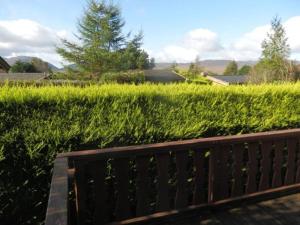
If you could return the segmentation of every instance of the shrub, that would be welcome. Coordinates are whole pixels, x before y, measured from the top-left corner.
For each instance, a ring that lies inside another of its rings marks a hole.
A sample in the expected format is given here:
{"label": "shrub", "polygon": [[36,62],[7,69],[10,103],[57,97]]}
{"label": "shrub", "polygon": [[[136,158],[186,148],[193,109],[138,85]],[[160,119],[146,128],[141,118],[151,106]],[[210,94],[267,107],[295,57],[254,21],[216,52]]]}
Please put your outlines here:
{"label": "shrub", "polygon": [[58,72],[54,73],[51,77],[52,80],[70,80],[85,81],[89,81],[103,83],[137,83],[144,83],[145,81],[145,75],[143,71],[134,70],[130,71],[111,72],[107,72],[98,77],[91,76],[90,74],[84,72],[74,71],[75,70],[68,71],[68,70],[64,72]]}
{"label": "shrub", "polygon": [[108,72],[102,75],[100,79],[100,81],[104,82],[105,83],[122,83],[120,84],[129,83],[136,83],[134,84],[144,83],[145,81],[145,75],[143,71],[129,71],[125,72]]}
{"label": "shrub", "polygon": [[5,86],[0,89],[0,219],[1,225],[12,224],[39,224],[43,222],[48,196],[52,164],[57,153],[74,150],[159,142],[221,135],[236,134],[297,127],[300,127],[300,83],[295,84],[254,86],[232,86],[228,87],[208,86],[202,86],[191,84],[154,85],[124,85],[110,84],[98,86],[93,85],[82,88],[70,86],[55,87],[51,86],[35,87],[31,86],[23,87],[13,87]]}

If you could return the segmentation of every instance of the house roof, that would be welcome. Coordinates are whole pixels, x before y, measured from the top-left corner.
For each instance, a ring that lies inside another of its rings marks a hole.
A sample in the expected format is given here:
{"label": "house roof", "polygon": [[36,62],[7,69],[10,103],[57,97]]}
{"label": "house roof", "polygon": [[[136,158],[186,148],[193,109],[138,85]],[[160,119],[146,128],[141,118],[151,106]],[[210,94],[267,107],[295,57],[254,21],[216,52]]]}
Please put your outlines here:
{"label": "house roof", "polygon": [[223,85],[238,84],[242,84],[246,83],[247,79],[247,76],[245,75],[213,75],[211,76],[207,76],[207,78],[216,83],[222,84]]}
{"label": "house roof", "polygon": [[10,65],[0,56],[0,67],[8,71],[10,69]]}

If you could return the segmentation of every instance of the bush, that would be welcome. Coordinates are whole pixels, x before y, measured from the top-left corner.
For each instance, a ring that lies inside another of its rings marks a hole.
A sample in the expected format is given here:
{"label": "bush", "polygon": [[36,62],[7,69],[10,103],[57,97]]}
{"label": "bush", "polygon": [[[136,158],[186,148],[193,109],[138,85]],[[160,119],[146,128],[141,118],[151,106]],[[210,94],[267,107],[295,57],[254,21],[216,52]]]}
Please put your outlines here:
{"label": "bush", "polygon": [[182,69],[179,70],[174,72],[176,72],[182,76],[185,77],[187,82],[190,83],[205,85],[209,85],[213,83],[205,77],[200,74],[202,73],[198,71],[198,72],[191,71],[191,69],[188,70]]}
{"label": "bush", "polygon": [[104,82],[105,83],[122,83],[120,84],[129,83],[136,83],[134,84],[144,83],[145,81],[145,75],[143,71],[129,71],[125,72],[110,72],[106,73],[101,76],[100,81]]}
{"label": "bush", "polygon": [[124,85],[110,84],[98,86],[94,85],[82,88],[70,86],[56,87],[51,86],[37,87],[13,87],[5,86],[0,89],[0,220],[1,225],[12,224],[40,224],[44,219],[51,177],[51,170],[53,161],[57,153],[75,150],[139,144],[222,135],[245,133],[279,129],[300,127],[300,83],[295,84],[254,86],[232,86],[228,87],[208,86],[202,86],[191,84],[154,85]]}
{"label": "bush", "polygon": [[86,81],[90,81],[102,83],[137,83],[144,83],[145,81],[145,75],[143,71],[138,71],[134,70],[130,71],[112,72],[109,72],[105,73],[98,77],[94,77],[87,73],[73,70],[68,71],[68,70],[64,72],[58,72],[54,73],[51,77],[52,80],[69,80]]}

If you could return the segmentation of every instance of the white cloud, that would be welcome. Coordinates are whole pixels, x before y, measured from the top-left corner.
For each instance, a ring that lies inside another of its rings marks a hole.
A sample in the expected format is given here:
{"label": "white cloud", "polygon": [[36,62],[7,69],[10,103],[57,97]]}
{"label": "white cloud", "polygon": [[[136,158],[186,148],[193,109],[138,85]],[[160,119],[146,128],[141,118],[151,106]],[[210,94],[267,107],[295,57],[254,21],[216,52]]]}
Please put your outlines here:
{"label": "white cloud", "polygon": [[[188,62],[193,61],[198,55],[202,59],[225,59],[248,60],[253,60],[259,58],[261,51],[261,43],[270,29],[270,25],[262,25],[238,37],[230,43],[224,44],[217,33],[210,30],[201,28],[192,30],[184,35],[182,38],[175,43],[166,46],[160,51],[154,52],[149,49],[146,51],[153,57],[155,57],[157,62],[170,62],[174,61],[181,62]],[[22,55],[27,56],[34,56],[39,57],[57,66],[61,66],[62,59],[55,51],[55,45],[60,43],[60,38],[65,38],[74,41],[74,37],[66,30],[55,30],[32,20],[22,19],[18,20],[0,20],[0,55],[6,57],[18,56]],[[300,60],[300,15],[289,19],[283,23],[292,52],[291,58]]]}
{"label": "white cloud", "polygon": [[[196,29],[189,32],[178,43],[166,46],[162,51],[152,54],[157,60],[159,62],[175,61],[180,62],[189,62],[194,60],[198,55],[202,59],[224,59],[247,60],[255,60],[259,58],[261,54],[261,44],[267,34],[270,30],[270,25],[264,25],[255,28],[251,31],[244,34],[240,37],[230,43],[223,44],[216,33],[206,29]],[[291,50],[291,58],[300,60],[300,15],[289,19],[283,23]]]}
{"label": "white cloud", "polygon": [[204,54],[222,50],[222,46],[216,33],[206,29],[196,29],[187,33],[184,37],[179,43],[171,45],[164,47],[162,51],[152,54],[158,61],[166,62],[168,61],[189,62],[195,59],[198,55],[202,56]]}
{"label": "white cloud", "polygon": [[55,53],[55,45],[59,44],[60,38],[64,38],[68,36],[68,32],[64,30],[56,31],[55,30],[42,25],[34,21],[25,19],[18,20],[4,20],[0,21],[0,55],[3,56],[8,57],[24,55],[25,56],[34,56],[39,57],[56,65],[57,66],[61,66],[60,62],[63,60]]}

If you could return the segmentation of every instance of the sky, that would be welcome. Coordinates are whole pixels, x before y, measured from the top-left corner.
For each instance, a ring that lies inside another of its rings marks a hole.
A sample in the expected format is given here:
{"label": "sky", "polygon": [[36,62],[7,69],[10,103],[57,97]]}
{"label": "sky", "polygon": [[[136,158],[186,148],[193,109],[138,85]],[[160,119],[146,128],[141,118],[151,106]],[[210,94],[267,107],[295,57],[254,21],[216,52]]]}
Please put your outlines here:
{"label": "sky", "polygon": [[[270,29],[270,21],[277,15],[282,19],[291,49],[291,59],[300,60],[300,0],[212,0],[206,1],[200,0],[116,0],[114,2],[119,5],[122,11],[122,16],[126,23],[123,31],[126,35],[129,31],[134,34],[142,30],[144,34],[144,43],[143,48],[158,62],[191,62],[198,56],[201,60],[208,59],[254,60],[259,59],[261,52],[261,42],[266,36]],[[55,46],[60,45],[60,39],[65,38],[72,41],[76,41],[77,23],[82,16],[87,0],[0,0],[0,56],[9,57],[22,55],[39,57],[59,67],[65,63],[55,51]]]}

